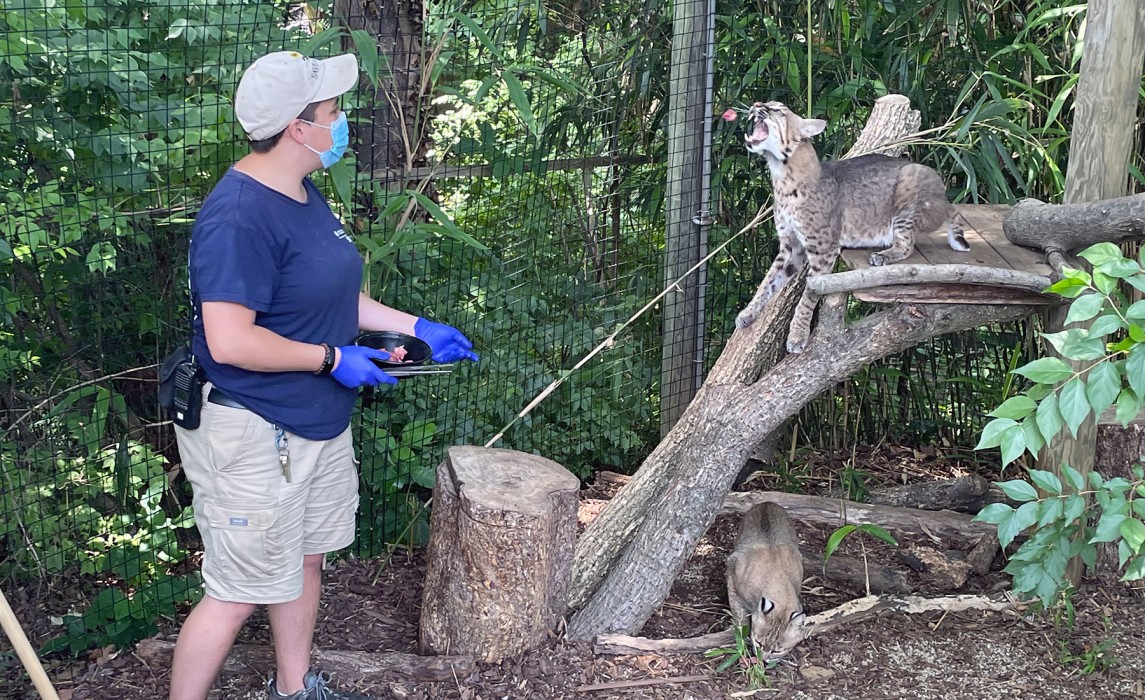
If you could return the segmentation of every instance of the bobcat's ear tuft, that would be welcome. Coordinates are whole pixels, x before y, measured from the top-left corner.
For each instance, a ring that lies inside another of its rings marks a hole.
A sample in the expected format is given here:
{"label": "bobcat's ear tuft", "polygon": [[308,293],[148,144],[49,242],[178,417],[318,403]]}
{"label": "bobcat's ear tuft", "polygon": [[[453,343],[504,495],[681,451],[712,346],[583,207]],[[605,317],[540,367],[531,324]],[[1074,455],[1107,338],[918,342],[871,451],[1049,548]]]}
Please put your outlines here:
{"label": "bobcat's ear tuft", "polygon": [[800,135],[804,138],[811,138],[823,132],[826,126],[826,121],[819,119],[803,119],[800,124]]}

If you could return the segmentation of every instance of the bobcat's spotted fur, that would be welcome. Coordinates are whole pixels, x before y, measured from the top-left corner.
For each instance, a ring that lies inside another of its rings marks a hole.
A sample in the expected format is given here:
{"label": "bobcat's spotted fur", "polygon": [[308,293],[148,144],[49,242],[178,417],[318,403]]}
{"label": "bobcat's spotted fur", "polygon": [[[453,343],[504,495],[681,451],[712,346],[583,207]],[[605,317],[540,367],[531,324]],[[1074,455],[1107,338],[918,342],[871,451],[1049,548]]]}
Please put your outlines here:
{"label": "bobcat's spotted fur", "polygon": [[803,566],[796,533],[785,510],[776,503],[767,502],[756,505],[743,517],[734,549],[727,559],[727,582],[729,605],[736,625],[741,626],[750,620],[752,641],[758,654],[768,659],[780,658],[803,639],[804,612],[800,599],[800,589],[803,577]]}
{"label": "bobcat's spotted fur", "polygon": [[[969,250],[961,228],[955,221],[955,210],[947,199],[943,180],[932,168],[876,153],[845,160],[820,162],[810,139],[823,131],[827,122],[817,119],[803,119],[780,102],[754,103],[747,116],[754,128],[744,137],[747,150],[765,157],[769,167],[775,196],[775,217],[781,248],[756,295],[735,320],[739,328],[750,326],[759,316],[769,299],[807,263],[810,276],[830,273],[841,248],[880,248],[869,257],[872,267],[900,261],[912,255],[916,234],[927,234],[945,224],[949,247],[961,251]],[[794,314],[787,342],[788,352],[799,353],[806,348],[812,315],[819,298],[806,291]]]}

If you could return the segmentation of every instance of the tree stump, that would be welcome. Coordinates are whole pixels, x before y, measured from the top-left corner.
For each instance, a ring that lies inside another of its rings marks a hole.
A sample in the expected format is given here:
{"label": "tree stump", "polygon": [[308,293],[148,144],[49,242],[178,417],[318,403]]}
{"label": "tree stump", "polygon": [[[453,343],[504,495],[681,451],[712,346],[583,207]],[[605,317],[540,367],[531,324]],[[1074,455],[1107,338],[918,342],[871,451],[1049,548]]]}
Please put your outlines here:
{"label": "tree stump", "polygon": [[470,654],[491,663],[536,647],[544,641],[567,610],[570,573],[576,533],[579,480],[557,463],[542,457],[510,450],[465,446],[451,448],[436,473],[419,639],[422,654]]}

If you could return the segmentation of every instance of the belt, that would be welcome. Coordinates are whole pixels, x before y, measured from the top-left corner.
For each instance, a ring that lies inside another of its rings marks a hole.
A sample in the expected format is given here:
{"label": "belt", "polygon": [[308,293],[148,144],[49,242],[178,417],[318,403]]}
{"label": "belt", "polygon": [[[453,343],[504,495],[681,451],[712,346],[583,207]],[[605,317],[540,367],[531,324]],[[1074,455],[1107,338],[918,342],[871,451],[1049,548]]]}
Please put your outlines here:
{"label": "belt", "polygon": [[245,409],[246,407],[216,387],[212,387],[209,392],[207,398],[208,402],[232,408]]}

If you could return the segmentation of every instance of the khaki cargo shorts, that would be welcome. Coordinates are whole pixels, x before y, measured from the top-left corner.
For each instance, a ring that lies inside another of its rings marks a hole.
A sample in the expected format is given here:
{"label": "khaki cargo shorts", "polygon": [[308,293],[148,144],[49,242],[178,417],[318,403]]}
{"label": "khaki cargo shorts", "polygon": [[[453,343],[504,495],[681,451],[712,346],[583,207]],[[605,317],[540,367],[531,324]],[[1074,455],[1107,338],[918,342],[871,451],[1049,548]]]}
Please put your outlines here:
{"label": "khaki cargo shorts", "polygon": [[200,428],[188,431],[176,426],[176,435],[184,472],[192,484],[195,521],[205,543],[202,570],[207,595],[223,601],[265,604],[288,602],[301,596],[303,584],[303,556],[337,551],[353,543],[358,502],[358,477],[349,428],[332,440],[312,441],[287,432],[291,479],[288,483],[279,460],[275,426],[250,411],[206,402],[209,384],[204,389]]}

